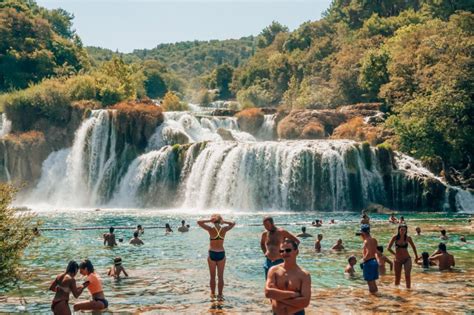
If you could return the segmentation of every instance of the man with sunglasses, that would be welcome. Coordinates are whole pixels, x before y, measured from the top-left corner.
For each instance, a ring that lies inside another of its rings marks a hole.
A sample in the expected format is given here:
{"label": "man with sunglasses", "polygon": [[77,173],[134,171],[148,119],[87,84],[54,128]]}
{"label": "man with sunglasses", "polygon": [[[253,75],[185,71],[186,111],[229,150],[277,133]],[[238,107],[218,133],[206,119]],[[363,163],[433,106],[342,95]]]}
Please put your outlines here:
{"label": "man with sunglasses", "polygon": [[270,268],[276,265],[283,263],[283,260],[279,252],[280,246],[286,238],[293,240],[297,244],[301,243],[300,242],[297,237],[282,228],[277,228],[272,217],[267,216],[263,220],[263,224],[266,230],[262,233],[261,240],[261,248],[266,258],[264,265],[265,275],[265,279],[267,279],[267,275]]}
{"label": "man with sunglasses", "polygon": [[309,306],[311,295],[311,277],[309,273],[297,265],[296,258],[298,254],[298,244],[294,241],[290,239],[285,239],[281,245],[279,252],[285,263],[272,267],[269,271],[265,289],[265,296],[271,300],[273,314],[288,314],[301,315],[305,314],[305,307]]}

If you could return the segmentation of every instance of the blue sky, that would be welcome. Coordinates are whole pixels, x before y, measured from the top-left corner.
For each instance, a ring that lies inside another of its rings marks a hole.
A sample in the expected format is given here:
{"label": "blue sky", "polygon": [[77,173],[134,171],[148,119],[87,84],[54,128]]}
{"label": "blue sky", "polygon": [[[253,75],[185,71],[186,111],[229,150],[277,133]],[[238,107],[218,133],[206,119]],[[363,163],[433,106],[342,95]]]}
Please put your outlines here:
{"label": "blue sky", "polygon": [[288,26],[292,30],[307,20],[317,20],[321,18],[321,13],[329,7],[331,0],[295,0],[291,1],[283,0],[259,0],[255,1],[243,0],[212,0],[208,1],[196,0],[177,0],[173,1],[151,0],[37,0],[37,4],[51,9],[60,7],[74,14],[74,27],[86,46],[98,46],[129,53],[132,49],[152,48],[161,43],[169,43],[196,39],[201,40],[237,38],[249,35],[256,35],[274,20]]}

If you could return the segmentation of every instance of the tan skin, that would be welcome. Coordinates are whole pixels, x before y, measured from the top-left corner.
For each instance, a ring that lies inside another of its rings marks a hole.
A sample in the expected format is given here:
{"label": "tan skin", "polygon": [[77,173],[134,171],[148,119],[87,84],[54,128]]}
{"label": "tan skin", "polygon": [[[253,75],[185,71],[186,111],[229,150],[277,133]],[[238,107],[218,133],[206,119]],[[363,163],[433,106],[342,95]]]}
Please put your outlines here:
{"label": "tan skin", "polygon": [[344,272],[349,275],[353,276],[355,272],[354,267],[353,267],[356,263],[357,262],[355,258],[351,259],[346,267]]}
{"label": "tan skin", "polygon": [[263,222],[266,231],[262,233],[260,244],[262,251],[266,257],[272,261],[274,261],[282,258],[279,251],[284,239],[287,238],[292,240],[299,244],[300,242],[297,237],[282,228],[278,228],[272,223],[268,220]]}
{"label": "tan skin", "polygon": [[[363,256],[362,261],[365,262],[371,259],[376,258],[377,252],[377,248],[378,244],[376,239],[371,237],[370,234],[365,233],[361,233],[361,237],[364,241],[363,246]],[[375,294],[378,290],[375,279],[371,281],[367,281],[370,293]]]}
{"label": "tan skin", "polygon": [[[79,302],[74,305],[74,311],[89,310],[101,310],[105,308],[105,306],[102,302],[94,300],[97,298],[101,299],[105,299],[105,296],[103,290],[92,295],[92,300],[88,301]],[[88,276],[90,273],[87,269],[83,268],[85,269],[80,269],[80,273],[84,276]]]}
{"label": "tan skin", "polygon": [[337,242],[331,249],[335,251],[340,251],[344,250],[344,246],[342,245],[342,241],[340,238]]}
{"label": "tan skin", "polygon": [[273,267],[269,271],[265,288],[265,296],[271,300],[272,306],[272,310],[274,314],[282,315],[293,314],[302,310],[309,305],[311,296],[311,278],[309,273],[305,270],[299,267],[295,261],[299,251],[294,249],[292,244],[285,243],[281,245],[281,250],[291,249],[291,253],[283,252],[280,257],[284,258],[284,263]]}
{"label": "tan skin", "polygon": [[419,258],[417,252],[416,247],[411,237],[407,235],[407,230],[406,226],[402,226],[404,227],[399,227],[400,238],[401,239],[397,240],[397,235],[394,235],[390,241],[387,250],[392,253],[395,257],[394,263],[395,277],[395,285],[400,285],[402,267],[404,268],[405,274],[406,287],[411,289],[411,274],[412,264],[411,257],[409,253],[407,248],[396,247],[394,252],[392,248],[395,244],[402,245],[409,244],[414,252],[416,262]]}
{"label": "tan skin", "polygon": [[320,251],[321,253],[321,242],[323,238],[323,236],[322,235],[318,235],[317,241],[315,243],[315,251],[319,253]]}
{"label": "tan skin", "polygon": [[385,264],[388,263],[390,267],[390,271],[394,270],[393,269],[393,262],[380,252],[377,252],[377,256],[376,254],[378,265],[379,263],[379,275],[380,273],[382,275],[386,273],[386,269]]}
{"label": "tan skin", "polygon": [[128,273],[125,271],[124,267],[120,265],[121,266],[117,266],[113,265],[115,266],[110,267],[108,271],[108,276],[111,276],[117,279],[120,278],[120,274],[122,273],[127,277],[128,277]]}
{"label": "tan skin", "polygon": [[[82,286],[77,287],[75,278],[77,271],[74,273],[63,273],[57,276],[49,288],[52,291],[56,293],[53,300],[54,307],[52,307],[53,314],[65,314],[67,315],[72,314],[68,304],[69,298],[71,292],[75,298],[78,298],[86,287]],[[65,291],[64,288],[68,288],[70,290]],[[54,302],[59,302],[55,304]]]}
{"label": "tan skin", "polygon": [[[235,226],[235,222],[229,221],[225,221],[219,216],[213,216],[208,220],[201,220],[197,221],[197,224],[208,232],[211,239],[216,237],[219,230],[220,230],[220,236],[225,237],[226,233],[230,230]],[[217,269],[218,285],[218,297],[223,297],[224,277],[224,273],[226,258],[219,261],[212,261],[209,256],[207,259],[210,273],[210,280],[211,296],[215,296],[216,281],[215,283],[216,273]],[[221,240],[210,240],[209,250],[216,252],[224,252],[224,239]],[[213,223],[214,227],[207,224],[208,223]]]}
{"label": "tan skin", "polygon": [[451,267],[455,267],[455,263],[454,256],[446,252],[439,251],[441,252],[438,253],[433,255],[429,257],[430,262],[434,262],[438,263],[439,271],[447,270],[451,270]]}

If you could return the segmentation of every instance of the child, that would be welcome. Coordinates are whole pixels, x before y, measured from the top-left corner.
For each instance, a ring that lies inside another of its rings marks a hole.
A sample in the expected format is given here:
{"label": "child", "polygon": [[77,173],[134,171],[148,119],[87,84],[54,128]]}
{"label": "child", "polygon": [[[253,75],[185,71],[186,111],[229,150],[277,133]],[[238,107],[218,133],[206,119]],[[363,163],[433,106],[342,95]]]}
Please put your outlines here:
{"label": "child", "polygon": [[116,278],[116,279],[120,278],[120,275],[123,271],[123,274],[127,277],[129,276],[122,265],[122,261],[121,257],[116,257],[114,260],[114,266],[110,267],[108,271],[108,276],[112,276]]}
{"label": "child", "polygon": [[315,243],[315,251],[319,253],[320,251],[321,253],[321,242],[323,238],[323,235],[322,234],[318,234],[317,237],[317,241]]}
{"label": "child", "polygon": [[377,253],[376,257],[379,267],[379,274],[383,274],[382,275],[386,273],[385,263],[388,263],[390,266],[390,271],[394,270],[393,269],[393,262],[384,255],[383,254],[383,246],[377,246]]}
{"label": "child", "polygon": [[357,262],[356,257],[354,256],[350,256],[348,259],[348,265],[346,267],[344,272],[349,275],[352,276],[354,276],[355,270],[354,271],[354,266]]}
{"label": "child", "polygon": [[337,243],[330,249],[337,251],[341,251],[344,250],[344,246],[342,244],[342,239],[338,239]]}

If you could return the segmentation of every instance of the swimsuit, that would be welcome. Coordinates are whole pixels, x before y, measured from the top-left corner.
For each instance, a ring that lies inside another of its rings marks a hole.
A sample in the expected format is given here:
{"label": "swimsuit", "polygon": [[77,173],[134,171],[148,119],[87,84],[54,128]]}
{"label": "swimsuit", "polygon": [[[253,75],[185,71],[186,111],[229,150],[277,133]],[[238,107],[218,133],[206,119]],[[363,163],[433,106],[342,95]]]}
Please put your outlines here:
{"label": "swimsuit", "polygon": [[100,302],[104,305],[104,309],[106,309],[108,306],[108,301],[106,299],[100,298],[94,298],[94,301]]}
{"label": "swimsuit", "polygon": [[51,309],[53,312],[54,314],[54,309],[57,305],[58,304],[62,302],[65,302],[68,307],[68,300],[53,300],[51,304]]}
{"label": "swimsuit", "polygon": [[268,272],[271,267],[278,265],[284,262],[284,260],[282,259],[278,259],[273,261],[266,257],[266,260],[263,267],[264,267],[265,275],[265,279],[267,279]]}
{"label": "swimsuit", "polygon": [[220,261],[224,259],[225,257],[225,251],[219,252],[214,251],[210,250],[209,251],[209,258],[213,261]]}
{"label": "swimsuit", "polygon": [[[398,249],[400,248],[404,249],[408,249],[409,242],[401,245],[397,243],[395,243],[395,247]],[[409,255],[408,257],[402,260],[399,260],[395,259],[396,262],[402,264],[400,265],[405,265],[411,258]]]}
{"label": "swimsuit", "polygon": [[[301,310],[295,313],[292,314],[294,315],[305,315],[305,310],[303,310],[305,309]],[[273,312],[273,315],[277,315],[277,313]]]}
{"label": "swimsuit", "polygon": [[362,265],[363,269],[363,276],[365,281],[373,281],[378,279],[379,277],[379,266],[377,261],[375,258],[371,258],[363,263]]}
{"label": "swimsuit", "polygon": [[210,240],[212,241],[213,240],[224,240],[224,236],[221,236],[220,234],[222,230],[222,226],[219,230],[217,230],[216,226],[215,229],[217,233],[217,234],[213,239],[211,236]]}
{"label": "swimsuit", "polygon": [[[87,287],[91,295],[93,295],[100,292],[103,292],[102,284],[100,279],[96,273],[92,273],[88,275],[87,279],[90,283]],[[101,302],[104,306],[104,308],[108,308],[108,301],[104,298],[93,298],[94,302],[95,301]]]}

